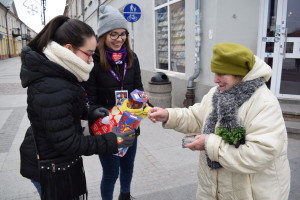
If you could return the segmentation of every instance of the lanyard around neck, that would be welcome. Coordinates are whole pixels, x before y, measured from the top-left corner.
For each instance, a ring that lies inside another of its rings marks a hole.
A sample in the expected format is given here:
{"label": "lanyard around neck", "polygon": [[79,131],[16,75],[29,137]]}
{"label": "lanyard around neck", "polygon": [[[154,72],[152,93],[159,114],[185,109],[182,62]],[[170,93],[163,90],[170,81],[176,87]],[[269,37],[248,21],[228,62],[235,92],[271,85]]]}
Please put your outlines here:
{"label": "lanyard around neck", "polygon": [[127,68],[127,64],[125,61],[123,73],[123,77],[119,77],[115,72],[116,71],[112,70],[112,68],[109,69],[110,72],[113,76],[121,85],[121,89],[123,89],[124,81],[125,76]]}

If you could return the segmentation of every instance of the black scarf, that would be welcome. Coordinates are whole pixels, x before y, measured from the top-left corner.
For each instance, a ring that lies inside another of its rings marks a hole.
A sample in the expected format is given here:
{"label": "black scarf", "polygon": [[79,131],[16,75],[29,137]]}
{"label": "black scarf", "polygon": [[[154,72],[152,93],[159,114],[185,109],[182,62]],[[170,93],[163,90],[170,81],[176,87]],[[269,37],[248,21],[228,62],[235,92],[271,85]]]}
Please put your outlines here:
{"label": "black scarf", "polygon": [[[224,141],[230,144],[234,144],[237,149],[240,144],[245,144],[245,129],[240,124],[237,119],[237,114],[238,110],[242,104],[248,100],[258,88],[264,84],[264,78],[261,77],[253,80],[242,82],[236,85],[230,89],[221,93],[217,89],[212,98],[213,109],[207,118],[204,127],[203,133],[206,134],[215,133],[216,128],[216,134],[221,136]],[[208,166],[212,169],[217,169],[222,167],[219,162],[212,161],[207,157],[207,162]],[[227,137],[231,135],[235,137],[233,140],[232,137]],[[216,127],[217,122],[219,126]]]}

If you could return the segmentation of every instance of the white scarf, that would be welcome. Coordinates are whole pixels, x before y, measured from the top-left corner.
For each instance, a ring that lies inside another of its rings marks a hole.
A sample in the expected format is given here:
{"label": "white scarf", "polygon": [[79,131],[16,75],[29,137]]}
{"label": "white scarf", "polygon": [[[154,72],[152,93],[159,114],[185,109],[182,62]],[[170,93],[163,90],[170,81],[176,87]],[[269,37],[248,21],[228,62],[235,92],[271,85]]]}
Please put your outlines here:
{"label": "white scarf", "polygon": [[84,61],[70,50],[64,47],[53,41],[47,45],[43,52],[49,60],[54,62],[60,65],[67,70],[76,76],[76,77],[79,82],[86,81],[88,80],[90,71],[92,70],[94,63],[92,62],[89,64]]}

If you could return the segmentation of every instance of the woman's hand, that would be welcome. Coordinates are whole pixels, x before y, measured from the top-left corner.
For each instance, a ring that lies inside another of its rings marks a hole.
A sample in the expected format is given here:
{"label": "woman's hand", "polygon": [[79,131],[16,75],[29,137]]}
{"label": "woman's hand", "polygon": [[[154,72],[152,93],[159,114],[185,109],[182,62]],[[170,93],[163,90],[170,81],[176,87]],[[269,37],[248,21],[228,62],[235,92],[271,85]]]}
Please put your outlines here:
{"label": "woman's hand", "polygon": [[150,109],[149,110],[147,114],[149,119],[153,122],[154,122],[154,123],[158,121],[162,122],[166,122],[168,120],[169,116],[169,114],[167,110],[159,107],[154,107]]}
{"label": "woman's hand", "polygon": [[195,136],[196,140],[193,142],[185,145],[185,147],[190,149],[194,151],[195,150],[205,150],[205,137],[208,135],[204,134],[202,134]]}

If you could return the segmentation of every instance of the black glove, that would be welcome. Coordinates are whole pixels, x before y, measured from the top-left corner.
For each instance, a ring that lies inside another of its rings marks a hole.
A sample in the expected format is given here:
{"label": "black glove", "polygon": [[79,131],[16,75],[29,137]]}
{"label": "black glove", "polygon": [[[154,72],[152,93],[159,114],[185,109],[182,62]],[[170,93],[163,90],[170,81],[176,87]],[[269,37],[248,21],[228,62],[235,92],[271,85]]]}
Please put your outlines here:
{"label": "black glove", "polygon": [[118,149],[119,148],[123,148],[132,146],[132,145],[134,141],[136,136],[135,135],[135,130],[132,130],[127,132],[123,132],[121,133],[117,131],[116,126],[114,126],[112,132],[113,133],[117,136]]}
{"label": "black glove", "polygon": [[107,108],[99,107],[101,108],[97,108],[92,111],[89,115],[89,120],[91,123],[92,124],[98,119],[101,117],[103,118],[104,117],[109,116],[109,110],[105,109]]}

